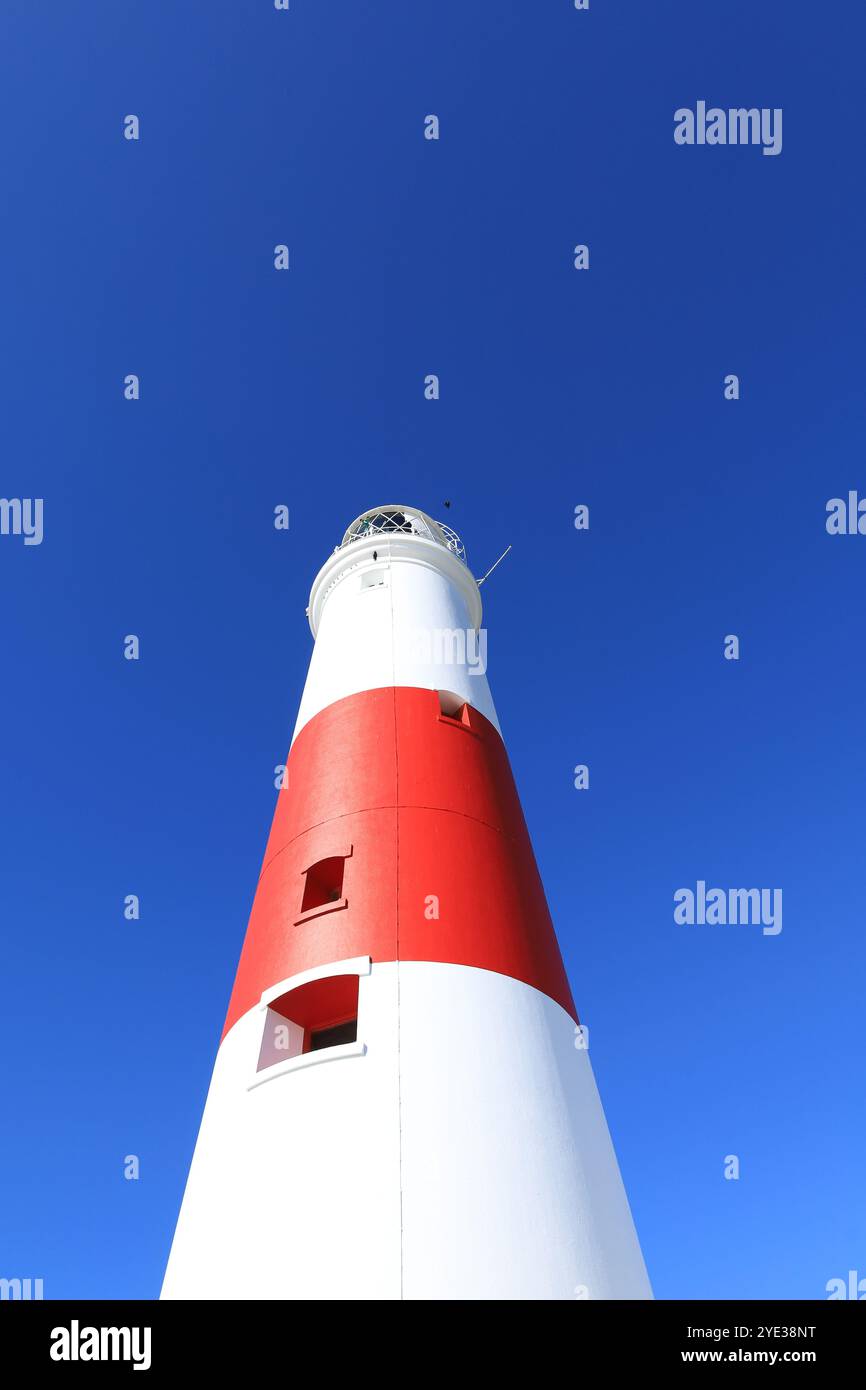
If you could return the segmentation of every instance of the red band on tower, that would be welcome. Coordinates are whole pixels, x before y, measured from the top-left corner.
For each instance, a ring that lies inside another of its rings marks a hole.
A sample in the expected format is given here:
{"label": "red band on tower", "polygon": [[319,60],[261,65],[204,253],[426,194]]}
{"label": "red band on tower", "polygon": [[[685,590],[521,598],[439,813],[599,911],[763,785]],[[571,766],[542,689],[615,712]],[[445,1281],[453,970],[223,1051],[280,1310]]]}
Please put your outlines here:
{"label": "red band on tower", "polygon": [[301,730],[288,757],[286,786],[280,793],[223,1034],[275,984],[295,974],[341,959],[369,955],[375,963],[400,960],[452,963],[494,971],[532,985],[577,1017],[503,741],[491,722],[468,704],[454,717],[443,716],[437,691],[388,687],[352,695],[325,708]]}

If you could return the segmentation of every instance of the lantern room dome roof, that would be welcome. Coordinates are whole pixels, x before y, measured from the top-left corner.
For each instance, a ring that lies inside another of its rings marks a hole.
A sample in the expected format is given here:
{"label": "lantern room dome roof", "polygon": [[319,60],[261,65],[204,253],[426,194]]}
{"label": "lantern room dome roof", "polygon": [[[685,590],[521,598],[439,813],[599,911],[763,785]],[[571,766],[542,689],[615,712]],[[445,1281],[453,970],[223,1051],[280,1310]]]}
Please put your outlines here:
{"label": "lantern room dome roof", "polygon": [[345,532],[339,549],[377,534],[398,534],[418,536],[441,545],[466,564],[466,552],[462,540],[452,528],[434,519],[418,508],[394,504],[370,509],[354,520]]}

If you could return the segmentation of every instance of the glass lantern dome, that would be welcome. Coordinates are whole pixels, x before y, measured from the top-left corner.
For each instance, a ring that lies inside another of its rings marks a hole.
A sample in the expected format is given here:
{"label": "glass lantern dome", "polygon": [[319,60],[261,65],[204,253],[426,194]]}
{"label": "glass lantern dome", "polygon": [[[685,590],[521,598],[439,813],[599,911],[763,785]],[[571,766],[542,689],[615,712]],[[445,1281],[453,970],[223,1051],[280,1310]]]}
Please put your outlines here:
{"label": "glass lantern dome", "polygon": [[415,508],[396,505],[391,505],[368,510],[351,523],[344,535],[339,550],[355,541],[379,534],[386,535],[396,533],[418,536],[442,545],[466,564],[466,552],[462,541],[453,529]]}

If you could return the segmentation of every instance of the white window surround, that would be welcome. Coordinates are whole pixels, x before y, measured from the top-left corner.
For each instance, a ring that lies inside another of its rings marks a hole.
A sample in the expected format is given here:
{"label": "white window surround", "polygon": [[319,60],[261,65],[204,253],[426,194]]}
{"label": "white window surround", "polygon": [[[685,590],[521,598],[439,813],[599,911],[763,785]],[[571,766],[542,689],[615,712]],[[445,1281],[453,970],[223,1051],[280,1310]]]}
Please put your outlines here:
{"label": "white window surround", "polygon": [[[267,1067],[260,1071],[254,1069],[259,1059],[260,1042],[258,1042],[253,1070],[253,1078],[247,1086],[248,1092],[272,1079],[322,1063],[367,1055],[367,1047],[365,1043],[357,1041],[303,1053]],[[296,988],[314,981],[342,975],[355,975],[359,977],[371,974],[372,960],[368,955],[326,964],[297,974],[287,978],[263,992],[258,1007],[258,1012],[266,1014],[271,1004]]]}
{"label": "white window surround", "polygon": [[257,1074],[255,1078],[247,1087],[248,1092],[271,1079],[315,1065],[353,1057],[366,1056],[367,1048],[365,1043],[355,1042],[327,1048],[323,1048],[291,1058],[267,1068]]}

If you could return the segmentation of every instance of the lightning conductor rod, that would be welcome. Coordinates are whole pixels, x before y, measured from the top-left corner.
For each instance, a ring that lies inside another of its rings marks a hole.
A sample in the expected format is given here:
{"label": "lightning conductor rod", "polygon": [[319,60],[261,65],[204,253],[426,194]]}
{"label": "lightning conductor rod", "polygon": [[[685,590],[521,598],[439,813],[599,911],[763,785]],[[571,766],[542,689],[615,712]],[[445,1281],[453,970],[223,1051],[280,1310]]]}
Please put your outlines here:
{"label": "lightning conductor rod", "polygon": [[476,581],[477,585],[480,587],[499,564],[502,561],[512,548],[511,543],[506,549],[482,577]]}

